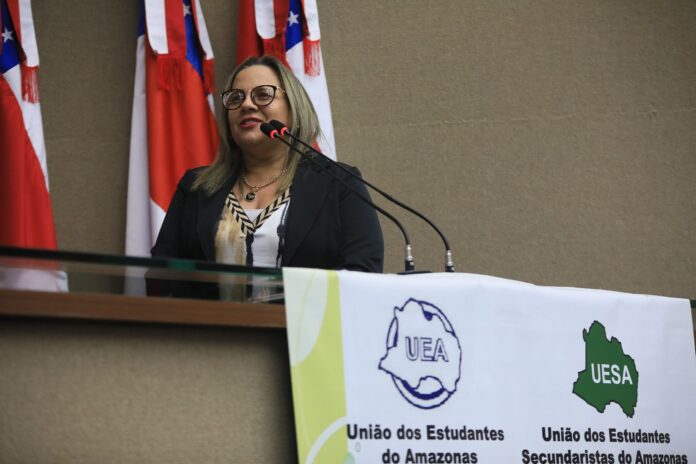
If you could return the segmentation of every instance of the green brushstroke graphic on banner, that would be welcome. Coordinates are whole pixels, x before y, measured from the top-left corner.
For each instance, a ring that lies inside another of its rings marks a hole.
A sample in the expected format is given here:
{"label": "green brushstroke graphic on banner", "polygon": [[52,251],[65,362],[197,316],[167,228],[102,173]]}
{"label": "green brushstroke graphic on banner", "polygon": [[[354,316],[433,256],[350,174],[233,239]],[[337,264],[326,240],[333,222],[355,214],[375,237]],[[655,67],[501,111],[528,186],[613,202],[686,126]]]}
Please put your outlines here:
{"label": "green brushstroke graphic on banner", "polygon": [[303,269],[283,269],[288,327],[288,341],[291,363],[291,377],[299,462],[304,463],[343,462],[347,454],[348,444],[345,426],[346,408],[341,319],[338,276],[335,272]]}

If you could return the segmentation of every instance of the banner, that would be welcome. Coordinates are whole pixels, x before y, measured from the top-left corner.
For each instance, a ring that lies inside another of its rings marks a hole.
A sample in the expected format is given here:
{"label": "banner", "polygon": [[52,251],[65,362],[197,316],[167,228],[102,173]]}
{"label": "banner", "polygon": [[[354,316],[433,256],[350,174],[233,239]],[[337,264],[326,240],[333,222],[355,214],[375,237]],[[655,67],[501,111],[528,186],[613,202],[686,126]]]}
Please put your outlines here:
{"label": "banner", "polygon": [[582,289],[544,287],[485,276],[461,274],[433,274],[402,276],[285,268],[283,272],[286,298],[288,339],[299,459],[301,463],[619,463],[696,462],[696,358],[689,300]]}

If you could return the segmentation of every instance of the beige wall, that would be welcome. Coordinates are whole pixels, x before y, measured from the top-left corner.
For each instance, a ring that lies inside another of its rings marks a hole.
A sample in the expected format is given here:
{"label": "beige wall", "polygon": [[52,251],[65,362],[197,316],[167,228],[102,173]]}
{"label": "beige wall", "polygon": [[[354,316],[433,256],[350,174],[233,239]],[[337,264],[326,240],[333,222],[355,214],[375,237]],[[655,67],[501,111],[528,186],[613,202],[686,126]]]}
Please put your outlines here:
{"label": "beige wall", "polygon": [[286,339],[283,331],[201,327],[184,327],[95,322],[24,320],[4,318],[0,327],[0,464],[69,463],[73,464],[212,463],[292,463],[296,456]]}
{"label": "beige wall", "polygon": [[[387,2],[320,0],[322,44],[332,103],[339,159],[360,167],[366,177],[431,216],[450,236],[458,271],[490,274],[543,284],[592,287],[680,296],[696,297],[696,30],[696,5],[691,1],[463,1],[459,0]],[[61,249],[123,253],[130,122],[138,2],[79,1],[33,3],[42,66],[40,84],[51,188]],[[235,43],[237,1],[202,1],[217,60],[218,87],[232,68]],[[442,270],[444,256],[434,234],[405,214],[399,214],[412,232],[418,268]],[[402,242],[393,224],[383,223],[387,247],[387,271],[402,270]]]}

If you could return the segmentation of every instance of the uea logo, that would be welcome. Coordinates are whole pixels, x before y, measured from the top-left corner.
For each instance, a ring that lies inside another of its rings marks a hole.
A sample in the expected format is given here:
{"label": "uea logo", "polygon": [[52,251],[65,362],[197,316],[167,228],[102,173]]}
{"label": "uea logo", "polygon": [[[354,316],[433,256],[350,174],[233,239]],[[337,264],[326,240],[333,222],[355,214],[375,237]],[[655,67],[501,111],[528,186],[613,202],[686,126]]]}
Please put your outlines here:
{"label": "uea logo", "polygon": [[418,408],[429,409],[438,407],[447,401],[456,390],[461,372],[461,348],[453,327],[443,312],[433,304],[411,298],[401,307],[394,307],[394,316],[388,329],[386,345],[387,350],[378,367],[391,376],[394,384],[404,399]]}

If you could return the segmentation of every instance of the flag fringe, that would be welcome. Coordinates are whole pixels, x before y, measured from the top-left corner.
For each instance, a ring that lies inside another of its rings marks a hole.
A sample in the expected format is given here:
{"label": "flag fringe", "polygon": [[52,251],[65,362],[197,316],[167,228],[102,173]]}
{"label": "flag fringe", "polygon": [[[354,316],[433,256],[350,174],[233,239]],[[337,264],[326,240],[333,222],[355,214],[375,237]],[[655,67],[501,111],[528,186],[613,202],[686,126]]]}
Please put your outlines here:
{"label": "flag fringe", "polygon": [[32,103],[36,103],[39,101],[38,84],[38,66],[30,67],[25,64],[27,63],[22,63],[20,66],[21,71],[22,95],[23,100]]}
{"label": "flag fringe", "polygon": [[304,39],[303,41],[305,73],[310,76],[320,76],[320,40],[314,40]]}
{"label": "flag fringe", "polygon": [[167,90],[175,89],[180,90],[182,87],[182,76],[181,76],[184,57],[174,57],[170,55],[157,55],[158,77],[158,86],[160,89]]}

